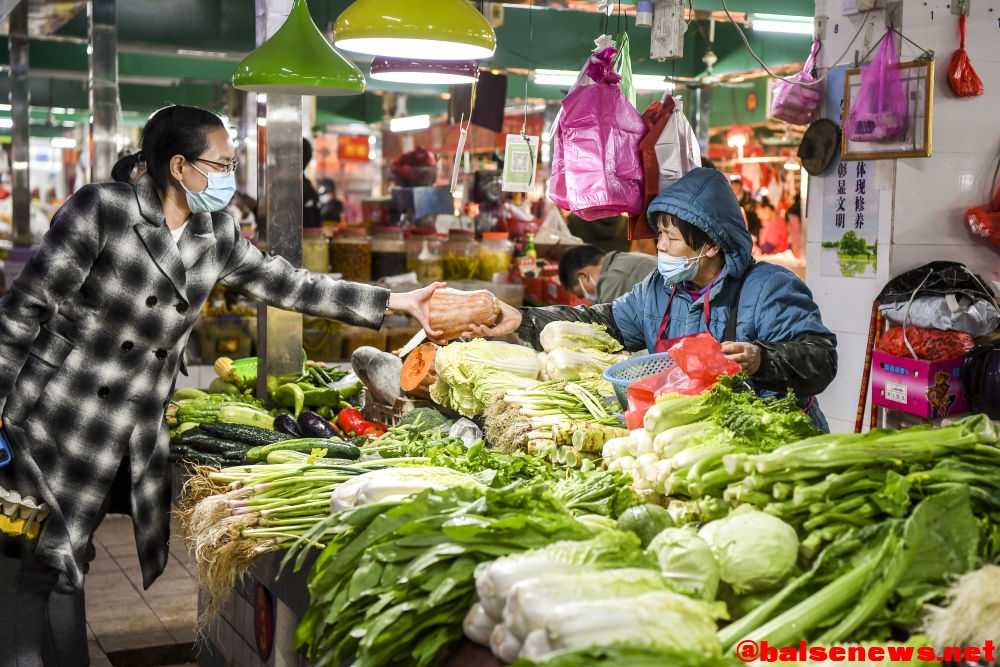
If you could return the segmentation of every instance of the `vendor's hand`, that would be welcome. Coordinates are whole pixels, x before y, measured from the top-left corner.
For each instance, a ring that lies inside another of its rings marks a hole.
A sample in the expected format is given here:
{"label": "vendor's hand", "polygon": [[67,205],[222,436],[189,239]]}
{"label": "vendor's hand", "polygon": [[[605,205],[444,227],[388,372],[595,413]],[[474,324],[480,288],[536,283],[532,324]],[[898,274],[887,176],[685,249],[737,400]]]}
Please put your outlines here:
{"label": "vendor's hand", "polygon": [[723,354],[729,359],[739,364],[742,370],[751,376],[759,370],[761,362],[761,356],[760,349],[757,345],[747,342],[723,342],[721,345]]}
{"label": "vendor's hand", "polygon": [[427,334],[429,340],[439,345],[443,345],[448,342],[441,337],[443,331],[430,329],[429,320],[429,310],[431,295],[438,289],[446,286],[445,282],[435,282],[425,287],[408,292],[400,293],[390,293],[388,303],[390,309],[408,313],[416,319]]}
{"label": "vendor's hand", "polygon": [[462,338],[488,337],[499,336],[515,332],[520,326],[522,318],[519,310],[501,301],[501,309],[500,314],[492,326],[480,325],[474,324],[470,326],[469,330],[462,333]]}

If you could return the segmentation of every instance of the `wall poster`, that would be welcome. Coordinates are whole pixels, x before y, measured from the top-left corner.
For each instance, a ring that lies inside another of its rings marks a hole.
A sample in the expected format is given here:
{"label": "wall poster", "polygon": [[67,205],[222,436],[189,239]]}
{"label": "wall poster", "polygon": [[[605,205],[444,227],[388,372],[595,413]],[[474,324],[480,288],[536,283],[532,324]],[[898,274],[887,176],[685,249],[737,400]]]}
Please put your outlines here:
{"label": "wall poster", "polygon": [[875,279],[876,275],[876,257],[879,217],[879,192],[876,188],[875,161],[840,161],[836,166],[836,171],[824,178],[821,273],[826,275]]}

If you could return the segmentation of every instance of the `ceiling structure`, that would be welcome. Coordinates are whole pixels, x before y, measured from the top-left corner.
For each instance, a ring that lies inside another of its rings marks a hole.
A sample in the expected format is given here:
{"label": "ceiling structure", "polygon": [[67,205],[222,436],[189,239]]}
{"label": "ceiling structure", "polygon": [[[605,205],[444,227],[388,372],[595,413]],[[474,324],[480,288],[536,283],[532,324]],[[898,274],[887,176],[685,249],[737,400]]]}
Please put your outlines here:
{"label": "ceiling structure", "polygon": [[[600,33],[629,32],[633,72],[671,77],[681,85],[718,85],[759,73],[760,67],[749,54],[729,16],[742,23],[752,13],[812,16],[814,4],[805,0],[727,0],[728,16],[721,0],[690,0],[683,59],[663,62],[650,59],[650,29],[635,27],[635,0],[613,3],[610,18],[600,12],[597,0],[519,0],[503,3],[474,3],[496,23],[497,51],[480,66],[508,73],[508,98],[563,99],[565,88],[536,85],[527,73],[538,68],[576,71],[581,67]],[[171,103],[191,104],[224,111],[235,93],[229,84],[236,64],[255,47],[254,3],[248,0],[119,0],[117,7],[118,68],[120,101],[125,123],[141,124],[151,111]],[[88,102],[87,18],[85,1],[26,0],[29,4],[29,51],[32,134],[61,132],[63,123],[85,121]],[[438,113],[446,109],[447,86],[411,86],[368,80],[367,92],[357,97],[317,97],[317,123],[383,120],[384,93],[406,93],[409,113]],[[752,47],[772,71],[805,61],[811,41],[810,36],[764,33],[743,29]],[[329,38],[333,23],[352,0],[308,0],[314,22]],[[0,69],[9,70],[8,40],[0,39]],[[371,58],[344,54],[354,58],[366,76]],[[0,0],[0,17],[5,17],[17,2]],[[709,72],[704,58],[710,49],[717,60]],[[9,93],[7,77],[0,75],[0,95]],[[0,29],[7,35],[7,21],[3,19]]]}

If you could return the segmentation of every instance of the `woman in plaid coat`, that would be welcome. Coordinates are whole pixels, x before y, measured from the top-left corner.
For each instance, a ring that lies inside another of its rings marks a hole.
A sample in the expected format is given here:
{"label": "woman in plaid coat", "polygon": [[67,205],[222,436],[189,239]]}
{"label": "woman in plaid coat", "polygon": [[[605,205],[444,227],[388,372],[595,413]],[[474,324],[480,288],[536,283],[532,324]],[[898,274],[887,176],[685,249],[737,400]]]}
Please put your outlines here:
{"label": "woman in plaid coat", "polygon": [[148,172],[134,183],[102,183],[83,187],[56,212],[44,241],[0,303],[0,408],[4,433],[12,450],[12,464],[0,468],[0,486],[45,503],[52,509],[36,540],[0,536],[0,586],[5,598],[0,605],[0,664],[37,664],[46,600],[61,571],[78,587],[82,587],[88,541],[101,521],[111,485],[121,465],[131,481],[130,503],[144,585],[147,589],[165,567],[168,555],[170,484],[167,429],[164,415],[192,328],[214,285],[219,284],[276,307],[372,328],[380,327],[388,307],[410,313],[428,330],[428,299],[439,283],[409,293],[391,294],[384,288],[342,281],[296,269],[283,258],[265,254],[241,236],[238,223],[223,209],[235,191],[234,150],[225,127],[216,115],[198,108],[175,106],[158,111],[143,129],[142,146]]}

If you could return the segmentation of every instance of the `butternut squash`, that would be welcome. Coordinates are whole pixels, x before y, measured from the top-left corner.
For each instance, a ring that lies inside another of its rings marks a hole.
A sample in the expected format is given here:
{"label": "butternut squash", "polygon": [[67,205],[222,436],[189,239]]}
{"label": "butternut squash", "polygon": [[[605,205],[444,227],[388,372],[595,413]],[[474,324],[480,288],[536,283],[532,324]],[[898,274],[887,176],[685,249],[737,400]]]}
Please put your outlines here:
{"label": "butternut squash", "polygon": [[403,362],[400,377],[400,387],[409,394],[425,399],[430,399],[429,388],[437,379],[435,363],[436,352],[438,348],[434,343],[425,342],[409,353]]}
{"label": "butternut squash", "polygon": [[500,314],[501,302],[497,297],[487,290],[464,291],[447,288],[441,288],[433,293],[429,306],[429,322],[432,329],[442,331],[442,338],[449,340],[457,337],[473,324],[492,325]]}

